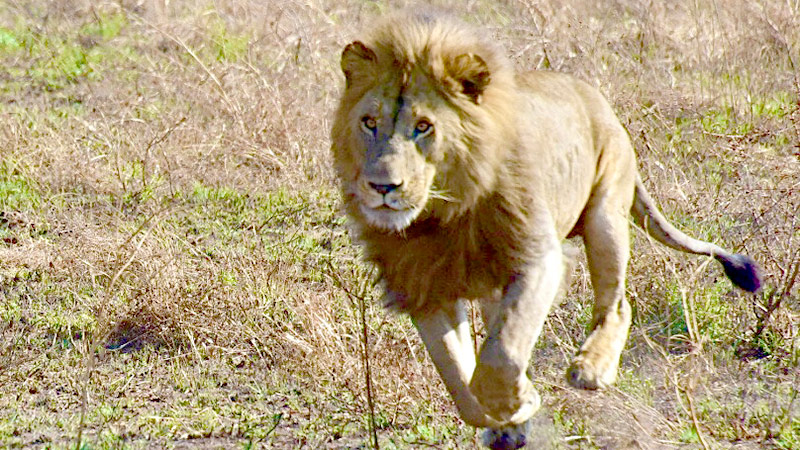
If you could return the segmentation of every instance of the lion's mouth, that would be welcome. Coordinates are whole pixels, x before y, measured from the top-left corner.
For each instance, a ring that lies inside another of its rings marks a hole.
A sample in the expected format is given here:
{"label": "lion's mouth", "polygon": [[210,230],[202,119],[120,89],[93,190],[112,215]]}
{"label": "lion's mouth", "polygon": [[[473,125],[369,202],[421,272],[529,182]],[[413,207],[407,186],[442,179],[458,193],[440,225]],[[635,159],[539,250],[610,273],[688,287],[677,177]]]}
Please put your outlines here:
{"label": "lion's mouth", "polygon": [[413,208],[395,208],[385,203],[372,207],[362,204],[360,209],[369,224],[375,227],[386,230],[399,231],[407,227],[417,216],[419,211]]}

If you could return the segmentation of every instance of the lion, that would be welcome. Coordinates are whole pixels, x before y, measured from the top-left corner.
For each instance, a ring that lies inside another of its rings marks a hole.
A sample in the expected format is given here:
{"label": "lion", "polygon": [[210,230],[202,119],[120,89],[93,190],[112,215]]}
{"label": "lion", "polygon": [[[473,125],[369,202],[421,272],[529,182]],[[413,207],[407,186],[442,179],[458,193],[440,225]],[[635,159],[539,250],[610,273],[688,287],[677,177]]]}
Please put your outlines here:
{"label": "lion", "polygon": [[[517,448],[525,444],[526,424],[540,406],[540,398],[527,374],[530,356],[561,284],[564,268],[561,243],[576,235],[583,238],[595,299],[589,333],[567,371],[568,383],[581,389],[602,389],[614,383],[631,321],[631,308],[625,297],[625,274],[629,256],[629,217],[660,242],[679,251],[715,257],[735,286],[755,293],[761,285],[756,265],[750,258],[692,238],[673,227],[657,209],[638,174],[635,154],[628,133],[598,90],[566,74],[539,71],[517,73],[498,47],[483,32],[445,15],[402,12],[380,21],[371,31],[345,47],[340,60],[346,83],[331,128],[332,152],[346,212],[367,259],[377,266],[387,306],[409,314],[464,422],[487,429],[487,445],[492,448]],[[466,307],[468,301],[480,302],[487,334],[475,355]]]}

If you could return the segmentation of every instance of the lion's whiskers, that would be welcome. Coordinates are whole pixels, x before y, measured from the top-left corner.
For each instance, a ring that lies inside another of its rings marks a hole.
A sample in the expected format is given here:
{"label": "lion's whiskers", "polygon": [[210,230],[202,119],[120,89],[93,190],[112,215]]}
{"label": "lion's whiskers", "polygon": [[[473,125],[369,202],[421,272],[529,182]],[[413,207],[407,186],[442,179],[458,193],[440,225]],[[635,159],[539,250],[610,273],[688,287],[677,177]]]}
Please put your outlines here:
{"label": "lion's whiskers", "polygon": [[447,202],[453,202],[457,201],[453,197],[448,195],[445,190],[441,190],[431,189],[429,192],[429,199],[436,199],[441,200]]}

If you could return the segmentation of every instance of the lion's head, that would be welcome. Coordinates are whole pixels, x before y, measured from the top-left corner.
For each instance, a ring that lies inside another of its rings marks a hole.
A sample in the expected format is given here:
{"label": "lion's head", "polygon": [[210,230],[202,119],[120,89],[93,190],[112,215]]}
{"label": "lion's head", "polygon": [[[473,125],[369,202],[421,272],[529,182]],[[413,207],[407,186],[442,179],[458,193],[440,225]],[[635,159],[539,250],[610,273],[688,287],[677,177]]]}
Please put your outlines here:
{"label": "lion's head", "polygon": [[514,100],[510,93],[514,91],[513,74],[501,52],[462,24],[423,16],[410,18],[406,14],[386,19],[370,34],[346,46],[340,61],[347,83],[335,119],[332,132],[332,149],[350,215],[360,224],[386,231],[402,231],[420,217],[433,217],[447,222],[470,210],[479,199],[495,185],[506,149],[511,148]]}

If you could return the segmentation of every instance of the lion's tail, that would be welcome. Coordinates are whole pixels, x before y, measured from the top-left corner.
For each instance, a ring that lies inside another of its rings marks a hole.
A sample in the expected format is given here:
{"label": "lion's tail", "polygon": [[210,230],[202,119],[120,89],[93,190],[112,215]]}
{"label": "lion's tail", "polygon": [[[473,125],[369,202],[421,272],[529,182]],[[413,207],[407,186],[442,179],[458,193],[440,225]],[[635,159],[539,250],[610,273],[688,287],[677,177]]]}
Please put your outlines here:
{"label": "lion's tail", "polygon": [[696,239],[690,237],[676,228],[660,213],[639,177],[637,177],[634,203],[631,210],[635,223],[647,231],[649,235],[658,241],[674,249],[685,252],[711,256],[715,257],[722,265],[726,274],[735,285],[749,292],[755,292],[759,290],[761,283],[758,269],[754,261],[748,256],[729,252],[714,244]]}

